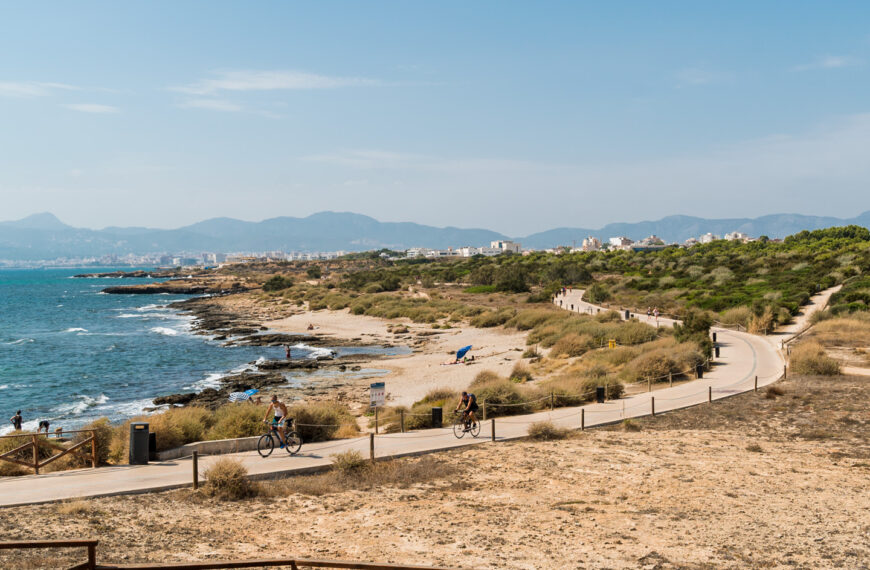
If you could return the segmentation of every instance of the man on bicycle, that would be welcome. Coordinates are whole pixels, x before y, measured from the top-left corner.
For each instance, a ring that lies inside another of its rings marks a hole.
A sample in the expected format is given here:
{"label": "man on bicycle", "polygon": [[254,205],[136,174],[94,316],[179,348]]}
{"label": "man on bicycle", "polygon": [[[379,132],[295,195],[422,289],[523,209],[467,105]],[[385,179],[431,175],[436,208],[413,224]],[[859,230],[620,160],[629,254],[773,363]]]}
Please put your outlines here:
{"label": "man on bicycle", "polygon": [[272,426],[277,428],[280,438],[280,448],[284,449],[285,439],[285,424],[288,418],[287,417],[288,412],[285,404],[279,400],[277,395],[272,395],[271,402],[267,410],[263,422],[266,423],[271,412],[275,412],[272,421]]}
{"label": "man on bicycle", "polygon": [[465,420],[465,431],[468,431],[477,421],[475,413],[478,409],[478,405],[476,401],[476,396],[463,391],[459,402],[455,410],[456,411],[462,409]]}

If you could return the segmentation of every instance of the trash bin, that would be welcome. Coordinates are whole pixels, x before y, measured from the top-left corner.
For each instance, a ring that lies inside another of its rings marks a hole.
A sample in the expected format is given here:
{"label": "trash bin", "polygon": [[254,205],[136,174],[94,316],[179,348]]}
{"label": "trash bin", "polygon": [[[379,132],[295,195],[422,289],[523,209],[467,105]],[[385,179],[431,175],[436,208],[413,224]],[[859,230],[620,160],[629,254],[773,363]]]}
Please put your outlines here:
{"label": "trash bin", "polygon": [[596,399],[597,403],[604,403],[605,399],[605,387],[603,386],[597,386],[596,389]]}
{"label": "trash bin", "polygon": [[625,320],[629,320],[630,318],[630,310],[625,310]]}
{"label": "trash bin", "polygon": [[699,363],[696,367],[696,373],[697,379],[699,379],[703,378],[703,365]]}
{"label": "trash bin", "polygon": [[717,342],[717,334],[716,332],[712,332],[712,340],[714,343]]}
{"label": "trash bin", "polygon": [[443,411],[441,407],[434,407],[431,409],[432,415],[432,428],[438,428],[442,427]]}
{"label": "trash bin", "polygon": [[720,347],[718,346],[716,346],[714,350],[715,350],[715,357],[718,358],[719,358],[720,354]]}
{"label": "trash bin", "polygon": [[134,465],[143,465],[148,464],[149,454],[149,423],[131,423],[130,428],[129,464]]}

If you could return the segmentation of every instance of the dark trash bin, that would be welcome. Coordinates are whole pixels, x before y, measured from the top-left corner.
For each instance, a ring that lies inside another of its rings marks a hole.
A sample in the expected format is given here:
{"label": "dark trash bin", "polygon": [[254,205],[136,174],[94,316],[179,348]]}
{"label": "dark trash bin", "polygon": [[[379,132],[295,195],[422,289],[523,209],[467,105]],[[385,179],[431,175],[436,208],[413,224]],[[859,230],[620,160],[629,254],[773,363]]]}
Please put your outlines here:
{"label": "dark trash bin", "polygon": [[433,407],[431,411],[432,413],[432,428],[438,428],[442,427],[443,417],[443,411],[441,407]]}
{"label": "dark trash bin", "polygon": [[715,357],[718,358],[719,358],[720,354],[720,347],[718,346],[716,346],[714,350],[715,350]]}
{"label": "dark trash bin", "polygon": [[597,403],[604,403],[605,399],[605,387],[603,386],[597,386],[596,389],[596,399]]}
{"label": "dark trash bin", "polygon": [[629,320],[630,318],[630,312],[629,310],[625,310],[625,320]]}
{"label": "dark trash bin", "polygon": [[144,465],[148,464],[149,456],[149,446],[150,442],[149,427],[149,423],[137,423],[130,423],[129,465]]}
{"label": "dark trash bin", "polygon": [[696,375],[698,379],[704,378],[703,377],[703,365],[699,363],[696,367]]}
{"label": "dark trash bin", "polygon": [[714,343],[717,342],[717,334],[716,332],[712,332],[712,340]]}

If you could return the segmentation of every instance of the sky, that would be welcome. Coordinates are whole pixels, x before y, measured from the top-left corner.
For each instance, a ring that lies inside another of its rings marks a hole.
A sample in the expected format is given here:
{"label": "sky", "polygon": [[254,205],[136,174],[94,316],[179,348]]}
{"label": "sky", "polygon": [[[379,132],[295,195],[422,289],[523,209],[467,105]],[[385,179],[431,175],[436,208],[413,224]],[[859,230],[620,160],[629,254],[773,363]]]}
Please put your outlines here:
{"label": "sky", "polygon": [[254,221],[279,216],[304,216],[324,210],[357,212],[385,221],[410,221],[438,226],[479,227],[519,236],[556,227],[600,227],[608,223],[652,220],[676,213],[717,218],[789,213],[851,217],[870,209],[870,2],[582,2],[516,1],[224,2],[16,2],[0,0],[0,221],[46,211],[77,227],[138,226],[173,228],[220,215]]}

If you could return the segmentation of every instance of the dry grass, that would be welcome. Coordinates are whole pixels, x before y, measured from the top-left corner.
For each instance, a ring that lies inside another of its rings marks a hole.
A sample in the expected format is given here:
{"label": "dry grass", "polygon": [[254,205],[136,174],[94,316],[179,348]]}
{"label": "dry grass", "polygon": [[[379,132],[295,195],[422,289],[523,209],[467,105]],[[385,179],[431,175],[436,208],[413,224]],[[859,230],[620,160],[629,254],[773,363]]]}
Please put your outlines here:
{"label": "dry grass", "polygon": [[541,422],[536,422],[530,425],[528,431],[529,436],[533,439],[545,441],[564,439],[570,435],[571,430],[555,426],[551,421],[543,421]]}
{"label": "dry grass", "polygon": [[825,320],[816,324],[809,337],[824,346],[834,346],[863,347],[870,346],[870,315],[858,313],[844,318],[836,318]]}
{"label": "dry grass", "polygon": [[55,505],[56,514],[69,516],[72,515],[81,515],[90,514],[95,510],[93,505],[89,501],[83,500],[73,500],[59,503]]}
{"label": "dry grass", "polygon": [[826,354],[824,349],[819,343],[812,341],[805,341],[796,346],[792,351],[789,363],[792,373],[810,375],[824,375],[829,376],[838,375],[840,371],[838,362]]}
{"label": "dry grass", "polygon": [[248,478],[248,473],[241,461],[226,457],[218,459],[204,471],[206,482],[203,488],[203,492],[208,495],[223,500],[238,500],[252,496],[256,493],[256,487]]}

